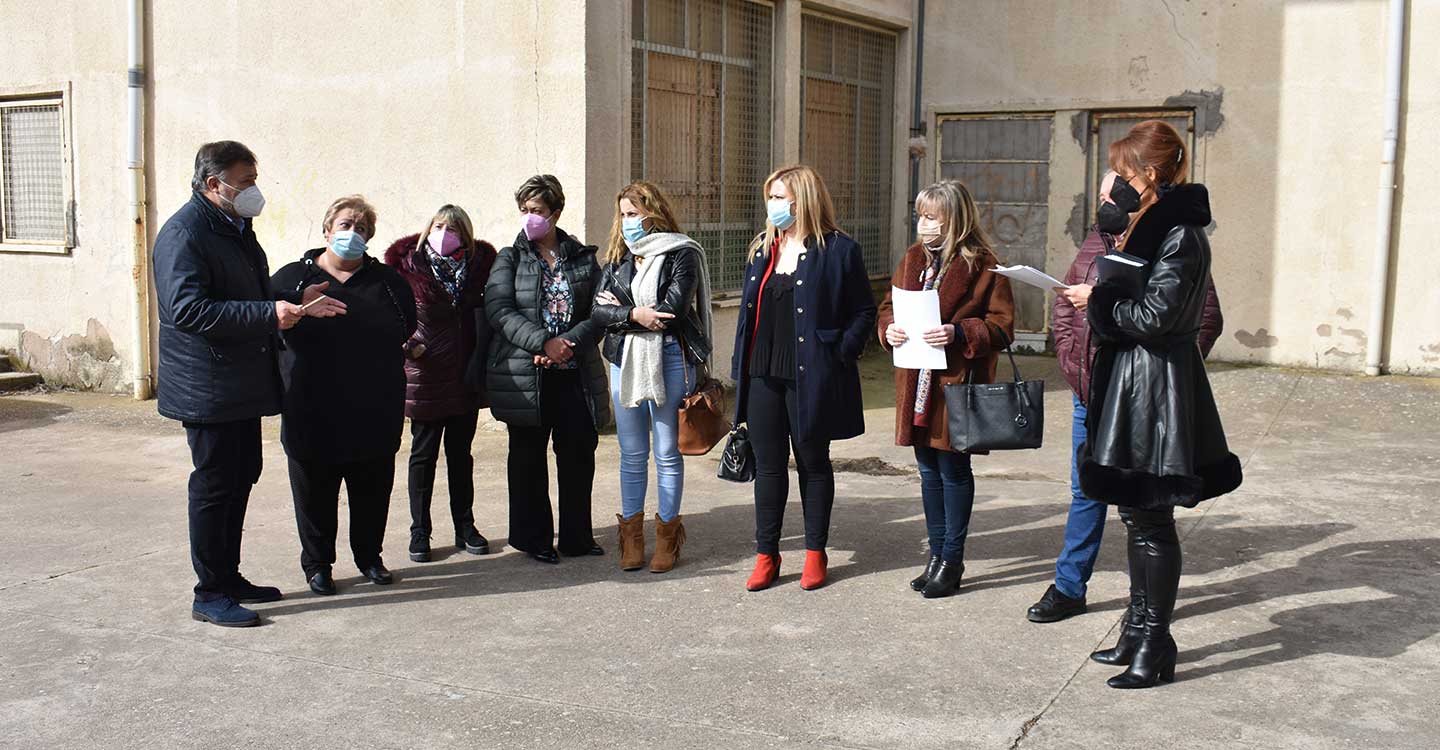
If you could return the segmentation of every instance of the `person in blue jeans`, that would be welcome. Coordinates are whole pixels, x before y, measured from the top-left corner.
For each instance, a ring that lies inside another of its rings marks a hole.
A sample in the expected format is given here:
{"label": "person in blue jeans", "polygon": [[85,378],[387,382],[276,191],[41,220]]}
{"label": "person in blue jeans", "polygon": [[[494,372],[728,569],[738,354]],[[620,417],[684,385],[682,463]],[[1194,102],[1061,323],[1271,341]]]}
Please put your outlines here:
{"label": "person in blue jeans", "polygon": [[[1052,329],[1056,354],[1063,373],[1072,390],[1074,407],[1071,461],[1071,499],[1062,549],[1057,559],[1055,580],[1040,599],[1027,610],[1027,619],[1039,623],[1057,622],[1086,611],[1087,586],[1099,554],[1108,505],[1086,497],[1080,487],[1074,452],[1087,440],[1086,421],[1091,372],[1096,350],[1085,314],[1090,290],[1097,280],[1097,259],[1113,251],[1129,227],[1131,213],[1139,210],[1140,194],[1112,171],[1102,177],[1096,221],[1082,244],[1064,280],[1070,289],[1058,291],[1054,300]],[[1213,282],[1208,288],[1198,342],[1203,356],[1208,354],[1223,329],[1223,319]]]}
{"label": "person in blue jeans", "polygon": [[697,385],[697,375],[710,356],[710,290],[704,250],[681,231],[669,203],[655,185],[641,181],[625,186],[616,197],[616,216],[603,261],[602,276],[591,318],[606,330],[602,353],[610,363],[610,385],[620,449],[621,514],[617,514],[622,570],[637,570],[645,565],[644,509],[648,482],[648,460],[653,451],[656,468],[658,504],[655,552],[649,567],[654,574],[672,570],[686,537],[680,513],[685,469],[679,447],[679,406]]}

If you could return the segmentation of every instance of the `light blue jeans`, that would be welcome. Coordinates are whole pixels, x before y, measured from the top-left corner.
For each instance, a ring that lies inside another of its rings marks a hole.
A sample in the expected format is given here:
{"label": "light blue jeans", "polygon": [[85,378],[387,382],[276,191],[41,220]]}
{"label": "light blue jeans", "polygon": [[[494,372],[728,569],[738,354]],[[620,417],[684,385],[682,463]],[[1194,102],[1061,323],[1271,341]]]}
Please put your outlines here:
{"label": "light blue jeans", "polygon": [[610,374],[611,395],[616,417],[617,434],[620,450],[621,513],[626,519],[644,511],[649,472],[648,461],[653,445],[658,489],[658,512],[661,520],[668,522],[679,516],[684,477],[684,466],[678,443],[678,407],[695,383],[694,370],[686,361],[679,342],[667,336],[663,351],[665,402],[644,401],[638,407],[626,408],[620,402],[620,366],[612,363]]}

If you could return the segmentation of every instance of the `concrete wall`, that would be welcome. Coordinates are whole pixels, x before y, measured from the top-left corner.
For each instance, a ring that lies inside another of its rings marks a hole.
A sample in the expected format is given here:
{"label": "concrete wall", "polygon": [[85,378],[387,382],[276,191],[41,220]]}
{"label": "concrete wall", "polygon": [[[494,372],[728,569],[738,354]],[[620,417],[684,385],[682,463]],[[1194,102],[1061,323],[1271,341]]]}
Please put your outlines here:
{"label": "concrete wall", "polygon": [[[1221,359],[1358,370],[1362,368],[1371,284],[1382,117],[1385,1],[1379,0],[1270,0],[1240,3],[1212,0],[1179,3],[1121,0],[1100,12],[1087,0],[978,1],[928,3],[923,94],[934,140],[935,115],[987,111],[1054,111],[1047,253],[1049,271],[1065,271],[1076,247],[1070,213],[1085,191],[1083,124],[1087,110],[1161,107],[1207,94],[1224,122],[1199,140],[1197,178],[1210,185],[1214,217],[1215,280],[1223,301],[1227,330],[1214,355]],[[1440,303],[1419,269],[1435,266],[1427,238],[1435,236],[1437,217],[1410,198],[1401,200],[1390,349],[1392,372],[1440,372]],[[1410,45],[1407,133],[1423,133],[1436,122],[1440,65],[1432,48]],[[1408,175],[1430,174],[1440,157],[1440,144],[1410,136],[1400,170]],[[1440,29],[1440,10],[1432,3],[1412,3],[1411,39],[1429,39]],[[926,178],[935,174],[933,147]]]}

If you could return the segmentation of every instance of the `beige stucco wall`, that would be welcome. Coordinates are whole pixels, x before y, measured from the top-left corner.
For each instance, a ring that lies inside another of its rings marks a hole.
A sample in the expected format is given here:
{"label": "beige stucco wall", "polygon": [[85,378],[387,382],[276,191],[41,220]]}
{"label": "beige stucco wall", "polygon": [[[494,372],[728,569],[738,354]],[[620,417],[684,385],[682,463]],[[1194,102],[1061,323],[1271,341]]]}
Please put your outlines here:
{"label": "beige stucco wall", "polygon": [[[1214,273],[1224,306],[1227,331],[1215,351],[1216,358],[1357,370],[1362,367],[1373,263],[1383,90],[1384,2],[1380,0],[1234,2],[1215,0],[1160,4],[1145,0],[1120,0],[1100,12],[1087,0],[1015,0],[1011,2],[928,3],[923,94],[933,130],[935,114],[992,111],[1055,111],[1047,256],[1051,273],[1063,273],[1076,246],[1066,224],[1085,179],[1084,149],[1072,135],[1072,118],[1082,110],[1157,107],[1186,92],[1220,92],[1224,125],[1199,143],[1199,177],[1212,188]],[[1435,265],[1428,243],[1437,219],[1411,191],[1397,235],[1397,312],[1390,349],[1392,371],[1436,371],[1440,353],[1440,317],[1434,292],[1416,281],[1420,268]],[[1409,119],[1403,174],[1421,175],[1440,158],[1440,144],[1414,136],[1436,121],[1436,51],[1412,42],[1408,83]],[[1428,39],[1440,28],[1440,14],[1434,4],[1413,3],[1411,40]],[[933,149],[926,178],[935,174]]]}

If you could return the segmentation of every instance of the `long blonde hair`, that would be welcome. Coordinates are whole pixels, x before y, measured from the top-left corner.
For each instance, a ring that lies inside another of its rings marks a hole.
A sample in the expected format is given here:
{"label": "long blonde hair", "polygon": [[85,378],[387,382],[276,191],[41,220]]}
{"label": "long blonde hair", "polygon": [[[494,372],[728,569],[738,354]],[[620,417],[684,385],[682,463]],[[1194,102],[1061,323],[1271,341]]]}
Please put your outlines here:
{"label": "long blonde hair", "polygon": [[453,204],[446,204],[439,209],[420,231],[416,247],[417,251],[424,249],[431,229],[437,221],[444,220],[448,228],[456,231],[460,238],[462,246],[467,256],[475,250],[475,241],[471,219],[463,209]]}
{"label": "long blonde hair", "polygon": [[[777,181],[784,182],[792,198],[797,240],[801,241],[813,237],[822,242],[827,233],[841,231],[835,218],[836,214],[831,196],[823,180],[815,170],[802,164],[779,168],[764,181],[762,189],[762,200],[768,201],[770,187]],[[749,258],[753,260],[760,249],[772,246],[781,233],[767,218],[765,231],[755,237],[749,248]]]}
{"label": "long blonde hair", "polygon": [[679,233],[681,229],[668,200],[655,184],[645,181],[635,181],[621,189],[615,199],[615,214],[602,260],[603,264],[619,264],[629,250],[623,235],[623,218],[621,214],[620,201],[627,198],[645,218],[649,220],[651,232]]}
{"label": "long blonde hair", "polygon": [[[923,212],[932,210],[941,215],[945,230],[943,234],[944,241],[941,251],[941,274],[945,271],[958,254],[973,271],[977,261],[988,254],[993,255],[993,245],[979,221],[979,212],[970,190],[959,180],[945,180],[927,187],[916,196],[915,205],[917,215]],[[932,251],[921,242],[922,249],[933,262]]]}

